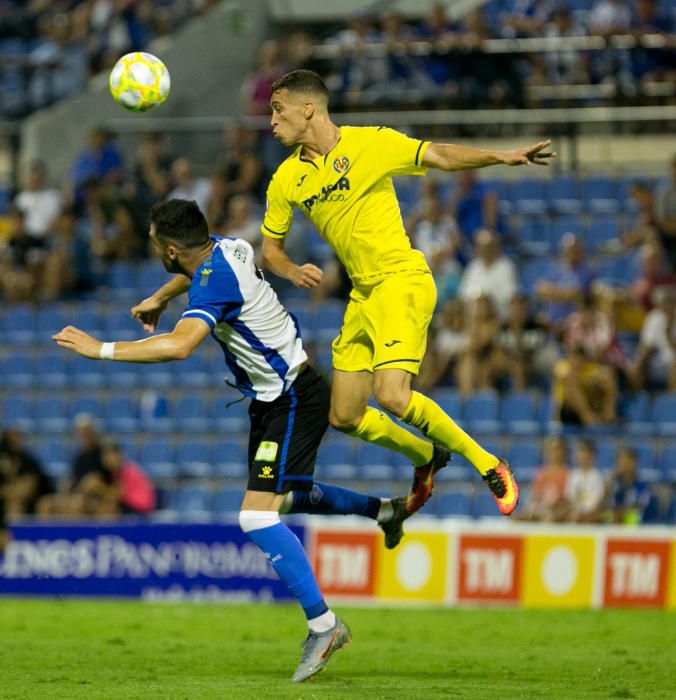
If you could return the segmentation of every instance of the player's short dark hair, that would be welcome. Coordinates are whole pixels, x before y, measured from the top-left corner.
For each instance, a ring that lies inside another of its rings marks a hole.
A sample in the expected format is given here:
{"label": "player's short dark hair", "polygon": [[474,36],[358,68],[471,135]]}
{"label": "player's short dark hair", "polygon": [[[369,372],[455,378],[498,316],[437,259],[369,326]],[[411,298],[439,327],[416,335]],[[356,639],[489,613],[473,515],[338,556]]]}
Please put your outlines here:
{"label": "player's short dark hair", "polygon": [[320,95],[328,105],[329,99],[329,92],[327,86],[319,75],[313,71],[304,69],[297,69],[286,74],[272,84],[271,89],[272,94],[282,89],[286,89],[292,92]]}
{"label": "player's short dark hair", "polygon": [[171,242],[183,248],[194,248],[204,246],[209,240],[208,225],[204,216],[195,201],[180,199],[171,199],[153,205],[150,212],[150,221],[155,227],[156,236],[164,243]]}

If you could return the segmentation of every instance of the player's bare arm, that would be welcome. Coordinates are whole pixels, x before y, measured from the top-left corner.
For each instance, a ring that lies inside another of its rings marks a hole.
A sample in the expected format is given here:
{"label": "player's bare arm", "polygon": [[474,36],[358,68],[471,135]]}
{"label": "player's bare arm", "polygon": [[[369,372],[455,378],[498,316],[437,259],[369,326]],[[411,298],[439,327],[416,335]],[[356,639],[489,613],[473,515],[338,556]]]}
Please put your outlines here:
{"label": "player's bare arm", "polygon": [[447,171],[453,171],[479,168],[501,164],[513,166],[524,165],[547,165],[550,159],[556,157],[557,153],[545,150],[551,145],[551,140],[546,140],[525,148],[508,151],[496,151],[479,149],[452,144],[430,144],[425,153],[422,160],[423,166]]}
{"label": "player's bare arm", "polygon": [[264,266],[277,275],[289,280],[296,286],[302,288],[313,288],[319,285],[323,276],[323,271],[318,267],[309,263],[298,265],[292,262],[284,250],[282,240],[274,239],[266,236],[263,240],[262,249]]}
{"label": "player's bare arm", "polygon": [[[205,322],[194,318],[187,318],[179,321],[172,332],[133,342],[114,342],[114,351],[111,360],[144,363],[155,363],[187,359],[210,333],[210,328]],[[58,345],[89,359],[102,359],[101,350],[104,343],[73,326],[68,326],[52,337]]]}
{"label": "player's bare arm", "polygon": [[174,298],[188,291],[190,287],[191,281],[189,277],[179,274],[173,278],[153,294],[131,309],[131,314],[132,318],[137,319],[142,323],[145,331],[149,333],[154,332],[162,312],[166,309],[168,302]]}

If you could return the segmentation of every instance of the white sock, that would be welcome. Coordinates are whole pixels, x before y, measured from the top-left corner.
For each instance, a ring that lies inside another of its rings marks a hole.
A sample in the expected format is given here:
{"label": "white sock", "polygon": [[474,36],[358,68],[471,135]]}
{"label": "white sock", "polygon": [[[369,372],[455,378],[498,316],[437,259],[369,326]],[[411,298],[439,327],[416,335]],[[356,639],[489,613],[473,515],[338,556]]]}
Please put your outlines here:
{"label": "white sock", "polygon": [[336,616],[330,609],[321,615],[308,621],[308,625],[310,630],[317,633],[327,632],[335,626],[336,622]]}
{"label": "white sock", "polygon": [[377,518],[377,522],[381,523],[390,521],[393,517],[394,511],[392,504],[391,499],[381,499],[381,504],[378,513]]}

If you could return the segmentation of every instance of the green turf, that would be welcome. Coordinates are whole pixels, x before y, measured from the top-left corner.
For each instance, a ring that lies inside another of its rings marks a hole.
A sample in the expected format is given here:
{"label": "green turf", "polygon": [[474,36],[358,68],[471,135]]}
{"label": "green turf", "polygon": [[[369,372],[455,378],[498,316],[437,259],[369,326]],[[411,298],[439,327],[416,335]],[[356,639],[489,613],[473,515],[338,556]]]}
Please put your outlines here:
{"label": "green turf", "polygon": [[542,612],[507,610],[420,610],[338,609],[353,630],[354,644],[333,656],[327,670],[313,681],[297,686],[288,681],[299,658],[304,625],[300,612],[293,606],[156,605],[120,602],[69,602],[1,601],[0,606],[0,699],[88,699],[192,699],[337,698],[425,700],[432,698],[562,698],[675,698],[674,653],[676,646],[676,615],[657,611]]}

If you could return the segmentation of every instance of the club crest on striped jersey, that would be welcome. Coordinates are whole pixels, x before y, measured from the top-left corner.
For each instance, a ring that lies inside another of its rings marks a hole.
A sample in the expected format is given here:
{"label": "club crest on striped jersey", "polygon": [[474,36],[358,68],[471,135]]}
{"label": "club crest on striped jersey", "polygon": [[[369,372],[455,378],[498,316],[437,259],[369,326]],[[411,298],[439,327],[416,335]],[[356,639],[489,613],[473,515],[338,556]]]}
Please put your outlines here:
{"label": "club crest on striped jersey", "polygon": [[349,167],[349,159],[345,156],[339,158],[335,158],[333,163],[333,167],[336,173],[341,174],[346,172]]}

